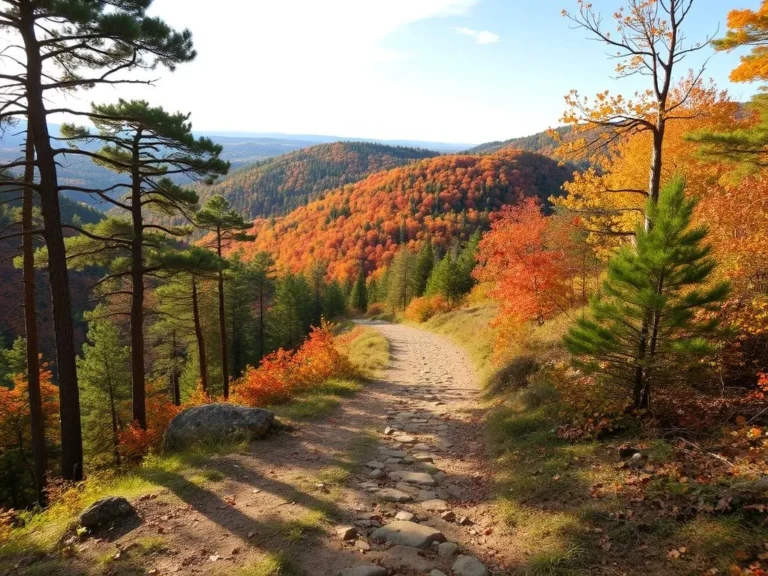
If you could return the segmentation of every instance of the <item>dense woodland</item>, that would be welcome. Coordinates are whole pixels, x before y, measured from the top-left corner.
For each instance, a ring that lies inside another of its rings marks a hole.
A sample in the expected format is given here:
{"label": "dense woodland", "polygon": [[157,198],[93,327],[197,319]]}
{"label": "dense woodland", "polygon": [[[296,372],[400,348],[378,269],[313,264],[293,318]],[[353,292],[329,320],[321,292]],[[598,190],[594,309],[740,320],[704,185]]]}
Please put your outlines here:
{"label": "dense woodland", "polygon": [[[574,26],[618,51],[617,77],[642,76],[648,88],[631,99],[607,90],[591,99],[571,91],[560,129],[526,138],[490,143],[456,156],[369,143],[326,143],[257,163],[231,174],[219,143],[193,134],[190,116],[139,100],[94,103],[88,108],[51,109],[49,95],[137,81],[140,70],[172,70],[196,57],[191,35],[147,14],[148,1],[74,2],[8,0],[0,4],[0,26],[26,58],[1,77],[0,124],[26,132],[16,158],[4,164],[0,192],[0,505],[0,529],[25,523],[19,510],[42,510],[74,484],[98,473],[123,474],[157,451],[169,420],[186,407],[225,400],[254,407],[278,404],[351,369],[327,321],[357,315],[418,323],[480,303],[494,306],[492,365],[531,345],[533,333],[554,322],[568,323],[549,363],[564,405],[556,432],[563,442],[594,441],[628,427],[658,439],[671,431],[689,443],[725,429],[716,457],[729,463],[727,475],[677,467],[675,479],[686,478],[670,517],[682,517],[718,483],[766,476],[768,365],[768,171],[768,95],[743,104],[705,78],[705,69],[688,71],[685,58],[701,50],[752,47],[731,77],[738,82],[767,82],[768,1],[758,11],[734,10],[724,36],[689,44],[684,33],[694,0],[628,0],[614,16],[618,34],[610,35],[598,12],[585,2],[565,14]],[[61,156],[83,158],[115,174],[109,187],[60,177]],[[767,505],[761,496],[722,507],[755,527]],[[84,194],[110,207],[103,214],[66,199],[65,193]],[[49,133],[48,117],[63,112],[73,119],[55,136]],[[749,556],[731,574],[766,574]]]}

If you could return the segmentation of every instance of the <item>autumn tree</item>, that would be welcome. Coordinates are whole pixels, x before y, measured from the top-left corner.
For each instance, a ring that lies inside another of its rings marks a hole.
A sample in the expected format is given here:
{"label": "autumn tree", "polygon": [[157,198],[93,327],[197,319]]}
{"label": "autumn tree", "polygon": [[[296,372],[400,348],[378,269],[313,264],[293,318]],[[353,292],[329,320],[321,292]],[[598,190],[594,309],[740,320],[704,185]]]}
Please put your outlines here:
{"label": "autumn tree", "polygon": [[658,202],[648,201],[648,214],[653,224],[650,228],[638,227],[636,246],[627,246],[610,262],[603,288],[604,297],[592,301],[589,317],[579,319],[564,339],[568,348],[588,371],[599,373],[605,380],[628,391],[635,408],[647,408],[651,405],[652,386],[658,386],[665,371],[673,368],[678,372],[685,363],[712,352],[712,347],[708,341],[717,326],[716,320],[698,319],[697,312],[710,310],[724,298],[728,291],[728,283],[707,283],[717,263],[710,255],[711,249],[706,243],[707,227],[692,225],[695,200],[685,198],[684,180],[677,178],[665,187]]}
{"label": "autumn tree", "polygon": [[[604,189],[603,194],[637,195],[650,198],[653,204],[658,201],[662,182],[664,143],[668,124],[694,119],[696,114],[687,103],[700,87],[705,67],[688,76],[678,74],[678,68],[688,56],[705,48],[710,41],[709,37],[698,43],[690,44],[684,30],[695,0],[629,0],[613,14],[616,32],[593,7],[591,3],[578,0],[578,10],[573,13],[564,10],[564,15],[593,38],[605,44],[618,62],[615,72],[618,78],[643,76],[648,78],[649,87],[632,98],[606,91],[598,94],[591,102],[574,90],[565,98],[569,108],[562,120],[584,136],[567,144],[566,149],[571,153],[604,149],[626,137],[642,133],[649,133],[647,185]],[[631,234],[631,230],[609,229],[612,234]]]}
{"label": "autumn tree", "polygon": [[[220,259],[223,255],[223,249],[234,241],[245,241],[253,238],[243,232],[252,226],[244,220],[242,216],[230,207],[228,202],[221,195],[213,195],[195,215],[195,222],[197,226],[213,233],[216,252]],[[221,350],[221,369],[224,399],[229,397],[229,381],[230,377],[228,359],[224,283],[224,270],[219,270],[218,278],[219,335]]]}
{"label": "autumn tree", "polygon": [[[228,171],[229,164],[219,159],[223,146],[213,143],[209,138],[193,136],[188,114],[170,113],[159,107],[152,107],[145,101],[126,101],[121,99],[117,104],[93,105],[90,117],[98,132],[67,124],[62,127],[62,136],[71,146],[94,140],[104,145],[97,152],[76,148],[70,153],[90,157],[97,163],[128,177],[127,183],[116,184],[116,192],[127,190],[123,197],[99,194],[119,210],[130,214],[129,230],[123,230],[117,221],[112,234],[80,229],[84,239],[76,238],[69,244],[80,245],[79,253],[93,253],[100,241],[112,264],[121,263],[109,276],[110,281],[130,277],[130,304],[133,398],[133,418],[141,427],[146,430],[146,384],[144,320],[145,316],[145,283],[147,276],[163,269],[163,250],[169,249],[165,236],[180,237],[189,233],[184,227],[167,227],[145,221],[148,212],[152,211],[189,217],[197,202],[196,193],[174,183],[170,178],[181,177],[210,182]],[[205,213],[207,218],[214,218],[213,204]],[[114,259],[121,255],[127,256],[127,263]]]}
{"label": "autumn tree", "polygon": [[540,324],[565,307],[564,295],[567,289],[563,247],[553,243],[549,238],[550,220],[542,214],[541,208],[534,199],[528,199],[519,205],[508,207],[501,211],[489,231],[479,243],[475,275],[479,281],[490,283],[493,287],[491,294],[501,303],[501,316],[516,322],[536,321]]}
{"label": "autumn tree", "polygon": [[173,70],[177,64],[192,60],[195,56],[189,31],[176,32],[160,19],[145,15],[152,0],[73,2],[51,2],[47,0],[6,0],[0,10],[0,24],[11,44],[24,52],[25,58],[14,59],[14,67],[3,74],[0,85],[5,99],[0,111],[0,120],[21,116],[26,117],[33,135],[39,179],[37,185],[44,228],[43,233],[49,254],[48,273],[51,290],[57,356],[56,361],[60,398],[62,445],[62,474],[65,479],[80,480],[83,475],[79,395],[75,360],[76,356],[72,319],[72,308],[59,198],[59,192],[64,189],[58,177],[57,154],[51,143],[48,115],[58,113],[80,113],[67,108],[47,107],[54,93],[70,92],[79,88],[137,82],[125,73],[139,69],[153,69],[161,65]]}
{"label": "autumn tree", "polygon": [[387,294],[388,301],[392,308],[399,308],[404,310],[416,293],[415,259],[414,255],[407,246],[402,246],[395,256],[389,269],[388,279]]}

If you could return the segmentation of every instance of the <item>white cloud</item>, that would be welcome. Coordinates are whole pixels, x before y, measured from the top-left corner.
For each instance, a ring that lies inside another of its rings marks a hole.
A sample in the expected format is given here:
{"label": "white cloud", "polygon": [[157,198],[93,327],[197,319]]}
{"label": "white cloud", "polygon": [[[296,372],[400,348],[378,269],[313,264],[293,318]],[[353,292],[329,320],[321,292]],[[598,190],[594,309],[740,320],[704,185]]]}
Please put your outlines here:
{"label": "white cloud", "polygon": [[468,36],[474,39],[476,44],[491,44],[499,42],[500,38],[497,34],[486,30],[480,31],[465,27],[459,27],[455,30],[460,34]]}

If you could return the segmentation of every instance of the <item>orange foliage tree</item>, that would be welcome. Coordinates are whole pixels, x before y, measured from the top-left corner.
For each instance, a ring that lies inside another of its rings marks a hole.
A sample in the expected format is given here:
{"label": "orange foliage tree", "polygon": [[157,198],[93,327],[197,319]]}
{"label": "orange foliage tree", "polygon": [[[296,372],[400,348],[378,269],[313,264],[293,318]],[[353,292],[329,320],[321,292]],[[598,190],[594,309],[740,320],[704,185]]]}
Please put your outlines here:
{"label": "orange foliage tree", "polygon": [[725,37],[714,41],[714,46],[719,50],[730,50],[745,46],[751,46],[752,50],[749,54],[741,56],[740,63],[731,73],[730,78],[735,82],[750,82],[758,80],[768,81],[768,0],[763,0],[761,6],[756,10],[745,9],[741,10],[733,10],[729,13],[727,21],[728,30]]}
{"label": "orange foliage tree", "polygon": [[172,419],[182,410],[169,399],[166,383],[161,380],[149,383],[146,403],[147,423],[147,428],[143,430],[136,420],[119,433],[119,448],[121,456],[128,461],[136,462],[148,453],[159,449],[164,435]]}
{"label": "orange foliage tree", "polygon": [[493,285],[490,295],[499,301],[501,308],[497,324],[508,327],[532,320],[542,322],[567,306],[569,289],[567,284],[568,270],[565,247],[552,241],[550,220],[542,214],[540,206],[534,199],[528,199],[518,205],[504,208],[496,218],[487,234],[480,241],[477,254],[478,265],[475,271],[476,279]]}

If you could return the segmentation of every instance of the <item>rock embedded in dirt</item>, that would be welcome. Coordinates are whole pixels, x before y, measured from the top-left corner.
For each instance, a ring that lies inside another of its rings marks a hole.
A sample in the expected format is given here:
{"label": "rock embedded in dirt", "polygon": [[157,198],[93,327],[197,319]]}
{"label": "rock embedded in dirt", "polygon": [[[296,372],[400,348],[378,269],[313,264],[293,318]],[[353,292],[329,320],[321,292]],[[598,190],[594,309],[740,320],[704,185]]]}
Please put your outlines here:
{"label": "rock embedded in dirt", "polygon": [[417,452],[413,455],[413,459],[418,462],[428,463],[432,463],[434,456],[427,452]]}
{"label": "rock embedded in dirt", "polygon": [[413,547],[401,545],[395,545],[386,552],[381,560],[384,565],[394,569],[399,569],[403,568],[419,572],[425,572],[433,568],[433,563],[429,561],[420,554],[420,550]]}
{"label": "rock embedded in dirt", "polygon": [[374,460],[370,461],[366,464],[367,467],[377,469],[381,469],[385,467],[384,463]]}
{"label": "rock embedded in dirt", "polygon": [[405,511],[400,511],[395,515],[395,520],[408,521],[412,521],[415,517],[415,515],[409,512]]}
{"label": "rock embedded in dirt", "polygon": [[397,436],[393,437],[393,441],[403,444],[412,444],[416,442],[416,438],[412,436],[408,435],[400,435],[402,436]]}
{"label": "rock embedded in dirt", "polygon": [[356,540],[354,544],[355,544],[355,547],[364,552],[367,552],[371,550],[371,547],[366,541],[362,540]]}
{"label": "rock embedded in dirt", "polygon": [[93,529],[107,524],[113,521],[133,515],[136,512],[129,502],[123,497],[109,497],[98,501],[82,512],[79,518],[80,525],[88,529]]}
{"label": "rock embedded in dirt", "polygon": [[441,519],[447,522],[451,522],[455,521],[456,517],[455,513],[452,511],[446,511],[441,514]]}
{"label": "rock embedded in dirt", "polygon": [[227,403],[215,403],[190,408],[183,411],[172,420],[163,438],[163,450],[168,451],[182,450],[196,444],[206,443],[217,444],[231,440],[257,438],[266,434],[274,423],[274,413],[258,408],[250,408]]}
{"label": "rock embedded in dirt", "polygon": [[430,546],[433,541],[441,542],[445,541],[445,537],[438,529],[408,521],[395,521],[376,530],[371,537],[375,542],[386,542],[395,545],[409,546],[415,548],[426,548]]}
{"label": "rock embedded in dirt", "polygon": [[458,549],[458,544],[451,542],[444,542],[439,544],[438,549],[438,556],[442,558],[451,558],[457,553]]}
{"label": "rock embedded in dirt", "polygon": [[358,532],[356,528],[352,526],[344,526],[337,528],[336,532],[340,538],[344,541],[353,540],[358,537]]}
{"label": "rock embedded in dirt", "polygon": [[629,446],[625,445],[620,447],[618,451],[620,459],[625,460],[632,458],[635,454],[639,454],[641,452],[636,448]]}
{"label": "rock embedded in dirt", "polygon": [[368,474],[370,478],[377,479],[382,478],[385,474],[382,469],[373,469]]}
{"label": "rock embedded in dirt", "polygon": [[388,457],[392,458],[401,459],[408,455],[403,451],[386,448],[379,448],[379,452]]}
{"label": "rock embedded in dirt", "polygon": [[413,498],[411,495],[399,490],[391,488],[387,488],[377,491],[376,496],[381,500],[391,502],[407,502],[412,500]]}
{"label": "rock embedded in dirt", "polygon": [[434,499],[432,500],[428,500],[421,503],[421,507],[428,511],[441,512],[446,512],[449,508],[448,504],[444,500],[438,499]]}
{"label": "rock embedded in dirt", "polygon": [[489,571],[480,561],[473,557],[463,555],[458,557],[452,568],[453,573],[457,576],[492,576]]}
{"label": "rock embedded in dirt", "polygon": [[463,526],[467,526],[472,524],[472,522],[467,516],[463,516],[459,518],[458,523],[458,524]]}
{"label": "rock embedded in dirt", "polygon": [[435,479],[429,474],[421,472],[394,471],[389,473],[389,477],[393,480],[410,484],[415,484],[425,486],[435,486]]}
{"label": "rock embedded in dirt", "polygon": [[366,564],[364,565],[360,565],[342,570],[343,571],[338,572],[337,576],[387,576],[387,569],[373,564]]}

